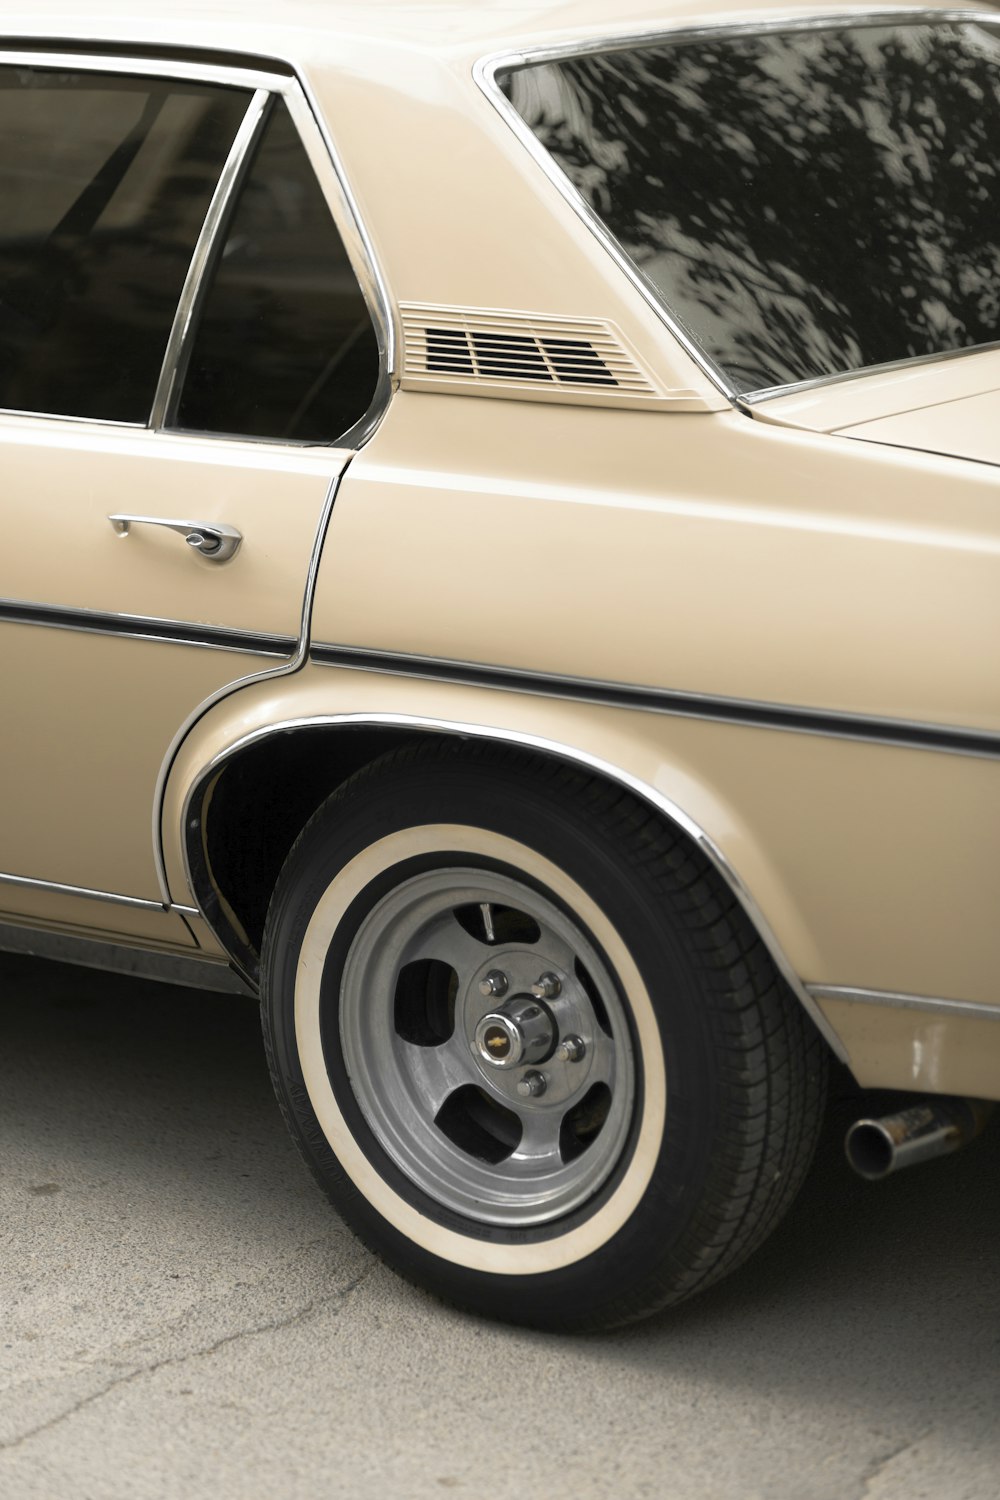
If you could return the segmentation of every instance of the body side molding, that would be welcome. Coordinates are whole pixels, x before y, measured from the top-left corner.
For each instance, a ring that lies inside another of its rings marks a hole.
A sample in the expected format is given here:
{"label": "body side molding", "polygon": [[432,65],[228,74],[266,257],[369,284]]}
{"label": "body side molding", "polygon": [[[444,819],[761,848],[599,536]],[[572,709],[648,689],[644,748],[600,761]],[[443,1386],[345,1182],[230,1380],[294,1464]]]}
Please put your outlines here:
{"label": "body side molding", "polygon": [[695,693],[501,667],[488,664],[322,643],[312,645],[309,658],[316,664],[567,699],[613,707],[836,738],[843,738],[937,752],[992,758],[1000,758],[1000,733],[945,725]]}
{"label": "body side molding", "polygon": [[29,625],[159,642],[204,647],[252,655],[284,657],[295,651],[297,643],[294,637],[245,631],[241,629],[204,625],[185,621],[49,605],[16,600],[0,600],[0,622]]}

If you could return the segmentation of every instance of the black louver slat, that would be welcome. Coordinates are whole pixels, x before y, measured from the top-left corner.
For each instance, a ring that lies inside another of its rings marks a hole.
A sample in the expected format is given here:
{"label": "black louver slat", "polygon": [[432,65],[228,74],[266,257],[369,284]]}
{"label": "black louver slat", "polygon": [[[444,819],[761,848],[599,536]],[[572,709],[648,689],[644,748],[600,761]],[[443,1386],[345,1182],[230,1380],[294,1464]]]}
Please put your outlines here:
{"label": "black louver slat", "polygon": [[532,335],[479,332],[467,333],[463,330],[428,327],[425,331],[428,373],[437,373],[583,385],[615,386],[619,383],[590,342],[558,338],[537,339]]}

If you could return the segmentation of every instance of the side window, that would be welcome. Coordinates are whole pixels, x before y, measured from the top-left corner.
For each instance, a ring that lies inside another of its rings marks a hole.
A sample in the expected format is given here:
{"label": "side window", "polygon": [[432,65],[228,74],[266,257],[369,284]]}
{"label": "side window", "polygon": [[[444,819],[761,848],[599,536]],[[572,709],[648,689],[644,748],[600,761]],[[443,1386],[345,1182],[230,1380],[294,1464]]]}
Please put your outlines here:
{"label": "side window", "polygon": [[379,374],[379,351],[371,318],[334,222],[284,101],[276,98],[227,229],[203,299],[178,403],[169,425],[188,431],[310,442],[333,442],[362,418],[373,398]]}
{"label": "side window", "polygon": [[0,408],[137,423],[147,423],[170,330],[193,250],[221,171],[251,97],[246,91],[163,80],[7,66],[0,68],[0,366]]}

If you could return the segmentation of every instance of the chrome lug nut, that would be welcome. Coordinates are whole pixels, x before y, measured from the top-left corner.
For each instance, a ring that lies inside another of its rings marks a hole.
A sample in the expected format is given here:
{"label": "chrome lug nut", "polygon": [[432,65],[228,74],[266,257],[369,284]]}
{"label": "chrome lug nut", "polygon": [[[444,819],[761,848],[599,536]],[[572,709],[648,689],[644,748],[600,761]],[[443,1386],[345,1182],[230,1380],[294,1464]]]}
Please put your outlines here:
{"label": "chrome lug nut", "polygon": [[516,1086],[517,1093],[524,1098],[538,1097],[545,1092],[547,1085],[545,1075],[535,1069],[527,1072],[518,1082]]}
{"label": "chrome lug nut", "polygon": [[561,982],[556,974],[549,972],[544,972],[536,983],[531,986],[531,994],[538,999],[550,999],[558,996],[561,991]]}
{"label": "chrome lug nut", "polygon": [[557,1060],[569,1062],[580,1062],[585,1055],[586,1049],[583,1039],[576,1035],[571,1035],[564,1038],[555,1049],[554,1056]]}
{"label": "chrome lug nut", "polygon": [[503,996],[507,992],[508,986],[508,978],[502,971],[493,969],[479,983],[479,991],[486,998]]}

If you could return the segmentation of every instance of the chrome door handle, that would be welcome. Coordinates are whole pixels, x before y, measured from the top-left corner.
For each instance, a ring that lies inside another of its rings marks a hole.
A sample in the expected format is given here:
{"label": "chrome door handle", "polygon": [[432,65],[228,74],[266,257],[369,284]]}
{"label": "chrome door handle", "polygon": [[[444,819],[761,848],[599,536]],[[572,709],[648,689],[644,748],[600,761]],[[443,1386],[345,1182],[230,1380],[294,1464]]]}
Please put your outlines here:
{"label": "chrome door handle", "polygon": [[169,529],[183,536],[188,545],[205,557],[218,562],[226,561],[235,554],[243,539],[239,530],[224,523],[201,523],[192,521],[128,514],[114,514],[107,517],[117,535],[127,537],[133,524],[150,525]]}

